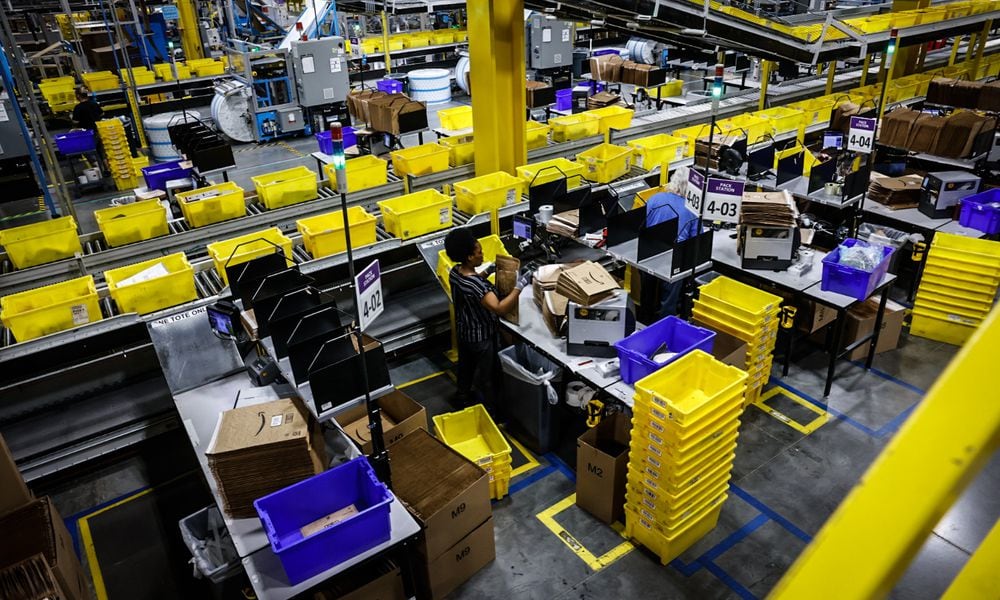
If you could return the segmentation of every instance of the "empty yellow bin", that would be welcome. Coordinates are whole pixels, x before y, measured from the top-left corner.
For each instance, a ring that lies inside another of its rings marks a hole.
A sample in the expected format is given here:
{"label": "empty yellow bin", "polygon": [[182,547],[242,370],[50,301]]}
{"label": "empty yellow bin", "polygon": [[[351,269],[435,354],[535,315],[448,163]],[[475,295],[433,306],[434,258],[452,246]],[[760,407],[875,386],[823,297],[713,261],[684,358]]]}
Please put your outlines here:
{"label": "empty yellow bin", "polygon": [[394,172],[398,175],[405,175],[420,176],[448,170],[449,166],[450,153],[448,149],[436,143],[429,143],[392,152],[391,156]]}
{"label": "empty yellow bin", "polygon": [[[195,284],[193,269],[183,253],[177,253],[103,272],[108,286],[110,295],[122,313],[132,313],[146,314],[195,300],[198,296]],[[132,283],[125,282],[128,278],[161,264],[166,273],[145,280]]]}
{"label": "empty yellow bin", "polygon": [[243,216],[247,213],[244,190],[231,181],[210,186],[176,194],[182,213],[190,226],[199,227]]}
{"label": "empty yellow bin", "polygon": [[472,163],[474,160],[474,146],[472,136],[455,136],[440,139],[437,143],[449,150],[449,164],[452,166],[460,166]]}
{"label": "empty yellow bin", "polygon": [[497,172],[455,183],[453,187],[457,206],[460,211],[470,214],[477,214],[520,202],[526,185],[524,180],[502,171]]}
{"label": "empty yellow bin", "polygon": [[564,158],[556,158],[515,168],[518,174],[529,186],[540,185],[563,178],[567,178],[567,187],[572,188],[580,185],[584,169],[583,165]]}
{"label": "empty yellow bin", "polygon": [[[346,169],[348,193],[355,192],[386,184],[388,180],[388,161],[371,155],[363,155],[346,161],[345,171]],[[324,172],[330,186],[336,188],[336,177],[334,164],[325,164]]]}
{"label": "empty yellow bin", "polygon": [[656,134],[627,142],[628,146],[632,147],[636,160],[636,166],[647,170],[651,170],[666,163],[668,164],[676,160],[682,160],[685,156],[687,143],[686,139],[665,134]]}
{"label": "empty yellow bin", "polygon": [[548,142],[548,136],[550,129],[548,125],[534,121],[527,121],[525,126],[526,128],[526,143],[529,150],[547,146]]}
{"label": "empty yellow bin", "polygon": [[396,237],[404,240],[448,228],[452,225],[452,202],[451,198],[434,189],[430,189],[378,202],[385,228],[390,233]]}
{"label": "empty yellow bin", "polygon": [[254,184],[259,200],[269,209],[274,209],[317,198],[318,192],[318,181],[315,173],[307,167],[299,166],[293,168],[252,177],[251,180]]}
{"label": "empty yellow bin", "polygon": [[[305,248],[315,259],[346,251],[346,240],[343,215],[340,209],[332,212],[298,220],[296,226],[302,236]],[[376,218],[359,206],[348,207],[348,218],[352,248],[356,248],[376,243]]]}
{"label": "empty yellow bin", "polygon": [[169,232],[166,211],[158,200],[146,200],[118,206],[111,207],[94,211],[94,217],[109,246],[116,247],[165,235]]}
{"label": "empty yellow bin", "polygon": [[600,128],[600,118],[594,115],[585,112],[573,115],[551,118],[548,123],[551,128],[553,141],[558,142],[564,142],[598,135]]}
{"label": "empty yellow bin", "polygon": [[600,118],[599,129],[599,133],[606,133],[613,129],[619,130],[626,129],[630,126],[635,111],[619,105],[613,105],[597,109],[590,110],[582,114],[589,114]]}
{"label": "empty yellow bin", "polygon": [[576,155],[576,160],[585,167],[584,177],[591,181],[599,183],[608,183],[628,173],[631,165],[632,152],[631,148],[608,144],[601,144]]}
{"label": "empty yellow bin", "polygon": [[0,318],[5,326],[9,328],[18,342],[22,342],[99,320],[103,318],[93,277],[90,275],[6,296],[0,299]]}
{"label": "empty yellow bin", "polygon": [[438,110],[437,112],[440,122],[440,128],[447,130],[459,130],[473,127],[473,115],[471,106],[461,106],[457,107]]}
{"label": "empty yellow bin", "polygon": [[214,265],[224,284],[228,286],[228,280],[225,267],[243,263],[273,253],[282,252],[287,261],[293,261],[292,252],[292,240],[282,234],[277,227],[272,228],[213,243],[207,246],[208,253],[212,257]]}
{"label": "empty yellow bin", "polygon": [[0,242],[15,268],[22,269],[71,257],[78,253],[82,253],[82,247],[77,232],[75,220],[68,216],[37,223],[0,230]]}

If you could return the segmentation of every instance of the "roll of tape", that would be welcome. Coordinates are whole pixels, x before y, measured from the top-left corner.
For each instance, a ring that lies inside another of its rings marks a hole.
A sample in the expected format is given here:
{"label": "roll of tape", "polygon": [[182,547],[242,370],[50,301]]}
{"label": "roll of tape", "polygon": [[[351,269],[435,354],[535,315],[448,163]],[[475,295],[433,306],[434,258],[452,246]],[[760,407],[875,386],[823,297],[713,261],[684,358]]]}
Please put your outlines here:
{"label": "roll of tape", "polygon": [[538,215],[539,221],[543,224],[547,224],[551,219],[553,215],[554,207],[551,205],[539,205],[539,211]]}
{"label": "roll of tape", "polygon": [[575,407],[581,407],[587,404],[597,392],[582,382],[571,382],[567,385],[566,394],[566,401],[567,405]]}

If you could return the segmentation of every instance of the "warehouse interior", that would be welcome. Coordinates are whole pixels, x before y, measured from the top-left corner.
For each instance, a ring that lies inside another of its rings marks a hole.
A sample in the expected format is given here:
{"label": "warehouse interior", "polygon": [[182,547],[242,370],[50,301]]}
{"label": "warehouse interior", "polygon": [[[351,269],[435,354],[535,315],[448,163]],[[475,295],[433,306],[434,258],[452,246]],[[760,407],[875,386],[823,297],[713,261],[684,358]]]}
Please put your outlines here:
{"label": "warehouse interior", "polygon": [[10,0],[0,11],[0,179],[9,186],[0,201],[0,526],[0,599],[37,599],[770,598],[995,598],[1000,556],[1000,409],[988,375],[1000,344],[995,305],[1000,278],[999,0],[691,0],[554,2],[549,0],[159,0]]}

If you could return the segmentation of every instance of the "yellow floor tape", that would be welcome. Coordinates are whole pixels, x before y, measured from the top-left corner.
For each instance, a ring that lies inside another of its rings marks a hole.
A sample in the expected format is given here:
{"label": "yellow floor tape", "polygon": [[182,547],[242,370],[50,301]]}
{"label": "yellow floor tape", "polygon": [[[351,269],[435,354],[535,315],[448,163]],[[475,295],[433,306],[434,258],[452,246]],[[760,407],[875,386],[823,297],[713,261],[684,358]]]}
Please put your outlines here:
{"label": "yellow floor tape", "polygon": [[440,371],[421,377],[420,377],[402,384],[395,386],[397,390],[405,388],[432,379],[446,373],[444,371]]}
{"label": "yellow floor tape", "polygon": [[[583,561],[594,571],[599,571],[631,552],[636,547],[627,540],[600,556],[596,556],[586,548],[560,524],[554,518],[557,514],[575,504],[576,494],[574,493],[535,516]],[[618,522],[611,527],[624,538],[623,528]]]}
{"label": "yellow floor tape", "polygon": [[88,521],[93,517],[115,508],[152,492],[155,488],[150,487],[79,519],[78,523],[82,542],[98,600],[107,600],[108,597],[98,559],[96,553]]}
{"label": "yellow floor tape", "polygon": [[525,464],[519,466],[511,471],[511,476],[512,478],[532,470],[540,465],[536,458],[522,445],[509,435],[504,436],[523,454],[527,461]]}
{"label": "yellow floor tape", "polygon": [[[775,386],[763,393],[753,404],[766,413],[788,426],[805,435],[811,434],[830,420],[830,414],[815,405],[784,388]],[[777,410],[767,405],[767,401],[779,395],[784,396],[803,407],[818,415],[816,419],[804,425],[798,422]]]}

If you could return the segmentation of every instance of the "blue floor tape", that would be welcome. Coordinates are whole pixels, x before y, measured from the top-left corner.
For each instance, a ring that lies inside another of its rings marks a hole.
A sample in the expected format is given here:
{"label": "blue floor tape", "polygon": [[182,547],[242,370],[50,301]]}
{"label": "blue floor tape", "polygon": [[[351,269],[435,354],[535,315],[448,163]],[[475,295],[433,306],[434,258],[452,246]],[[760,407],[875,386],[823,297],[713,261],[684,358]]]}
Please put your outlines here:
{"label": "blue floor tape", "polygon": [[757,598],[752,592],[737,581],[722,568],[710,560],[700,561],[706,569],[743,599],[748,600],[757,600]]}
{"label": "blue floor tape", "polygon": [[569,479],[574,482],[576,481],[576,474],[572,469],[553,452],[550,452],[542,456],[547,460],[565,476]]}
{"label": "blue floor tape", "polygon": [[776,522],[798,538],[807,543],[812,542],[812,537],[799,528],[775,511],[746,491],[734,484],[729,487],[732,492],[768,517]]}
{"label": "blue floor tape", "polygon": [[78,557],[82,559],[82,555],[77,524],[80,519],[85,517],[111,505],[149,489],[150,486],[146,485],[126,493],[119,496],[78,512],[63,519],[65,525],[70,534],[74,549]]}
{"label": "blue floor tape", "polygon": [[778,379],[771,378],[770,382],[796,395],[827,412],[835,418],[845,422],[866,434],[873,437],[878,437],[878,432],[846,415],[800,390]]}
{"label": "blue floor tape", "polygon": [[[869,371],[877,376],[899,385],[922,396],[926,394],[926,391],[918,387],[900,379],[892,375],[873,367]],[[858,361],[848,361],[853,365],[858,367],[864,369],[864,362]]]}
{"label": "blue floor tape", "polygon": [[712,560],[720,556],[747,537],[770,520],[766,515],[760,514],[701,555],[689,564],[685,564],[679,559],[672,560],[669,564],[684,575],[689,577],[702,568],[701,559]]}
{"label": "blue floor tape", "polygon": [[521,490],[544,478],[557,470],[556,467],[550,465],[527,476],[509,485],[508,495],[512,495]]}

